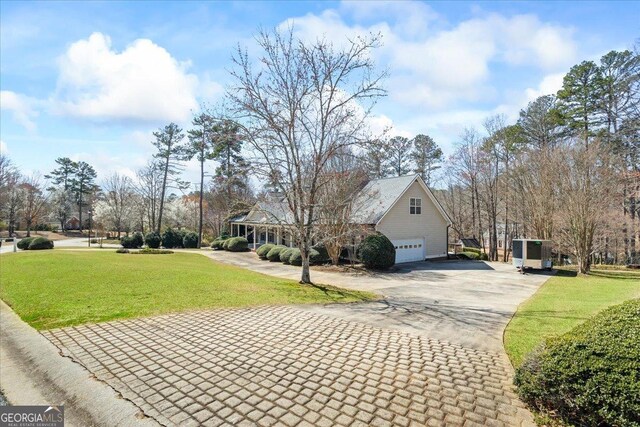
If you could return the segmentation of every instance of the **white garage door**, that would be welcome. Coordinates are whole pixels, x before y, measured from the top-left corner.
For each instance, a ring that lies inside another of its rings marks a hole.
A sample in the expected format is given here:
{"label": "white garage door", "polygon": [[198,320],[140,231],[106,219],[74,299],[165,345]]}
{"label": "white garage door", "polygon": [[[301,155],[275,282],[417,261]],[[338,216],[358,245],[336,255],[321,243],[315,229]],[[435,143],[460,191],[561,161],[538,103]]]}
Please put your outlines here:
{"label": "white garage door", "polygon": [[396,240],[392,240],[396,250],[396,263],[400,263],[416,261],[421,261],[425,259],[425,255],[424,238],[416,238],[414,239]]}

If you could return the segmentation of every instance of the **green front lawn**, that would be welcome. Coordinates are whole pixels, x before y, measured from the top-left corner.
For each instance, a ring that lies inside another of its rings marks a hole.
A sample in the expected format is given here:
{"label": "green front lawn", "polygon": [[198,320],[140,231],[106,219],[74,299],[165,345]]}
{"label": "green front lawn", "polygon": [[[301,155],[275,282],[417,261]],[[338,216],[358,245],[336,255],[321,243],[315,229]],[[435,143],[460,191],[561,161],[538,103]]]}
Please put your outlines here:
{"label": "green front lawn", "polygon": [[275,278],[233,266],[217,263],[199,254],[177,253],[166,255],[138,255],[99,251],[59,251],[54,250],[2,255],[0,259],[0,297],[24,320],[37,329],[44,329],[187,310],[262,305],[350,302],[375,298],[374,294],[329,287],[302,285],[290,280]]}
{"label": "green front lawn", "polygon": [[526,355],[546,338],[563,334],[605,308],[633,298],[640,298],[640,270],[594,270],[590,276],[576,276],[575,272],[563,269],[555,276],[551,278],[527,301],[521,305],[505,331],[505,348],[513,364],[518,367]]}

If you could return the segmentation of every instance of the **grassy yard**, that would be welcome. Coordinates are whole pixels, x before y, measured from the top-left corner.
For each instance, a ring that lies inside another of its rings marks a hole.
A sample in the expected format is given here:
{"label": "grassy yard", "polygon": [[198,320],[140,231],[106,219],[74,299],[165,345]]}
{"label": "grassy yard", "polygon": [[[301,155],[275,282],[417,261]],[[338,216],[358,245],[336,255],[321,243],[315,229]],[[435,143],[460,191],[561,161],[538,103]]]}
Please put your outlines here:
{"label": "grassy yard", "polygon": [[568,270],[560,270],[557,275],[551,278],[527,301],[520,306],[516,314],[507,327],[505,333],[505,348],[513,364],[518,367],[527,354],[546,338],[563,334],[605,308],[629,299],[640,297],[640,271],[628,270],[596,270],[590,276],[576,276],[575,272]]}
{"label": "grassy yard", "polygon": [[328,287],[301,285],[293,281],[271,277],[236,267],[217,263],[199,254],[179,253],[164,255],[138,255],[99,251],[57,251],[53,250],[1,255],[0,260],[0,297],[24,320],[37,329],[44,329],[187,310],[221,307],[234,307],[269,304],[291,304],[349,302],[375,298],[374,294]]}

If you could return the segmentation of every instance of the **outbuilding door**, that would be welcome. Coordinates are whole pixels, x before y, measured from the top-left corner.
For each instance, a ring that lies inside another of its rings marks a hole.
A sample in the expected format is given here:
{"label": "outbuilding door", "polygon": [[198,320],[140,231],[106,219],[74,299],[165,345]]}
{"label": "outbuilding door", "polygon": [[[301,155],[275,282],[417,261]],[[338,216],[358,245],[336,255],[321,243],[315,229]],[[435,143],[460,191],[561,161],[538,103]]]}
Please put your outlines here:
{"label": "outbuilding door", "polygon": [[391,240],[396,250],[396,263],[402,263],[416,261],[423,261],[425,258],[425,243],[424,238],[413,238],[415,239]]}

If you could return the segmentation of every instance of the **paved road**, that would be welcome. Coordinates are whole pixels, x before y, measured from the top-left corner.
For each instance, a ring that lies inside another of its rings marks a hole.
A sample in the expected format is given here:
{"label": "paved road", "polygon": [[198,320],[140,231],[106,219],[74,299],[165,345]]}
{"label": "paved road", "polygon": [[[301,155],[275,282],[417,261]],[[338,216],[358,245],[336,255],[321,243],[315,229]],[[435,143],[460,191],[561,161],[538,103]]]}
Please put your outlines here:
{"label": "paved road", "polygon": [[[471,262],[467,263],[423,263],[407,265],[392,274],[352,275],[313,271],[315,281],[377,291],[386,297],[383,301],[363,304],[253,308],[203,311],[74,327],[42,332],[59,349],[143,410],[145,414],[164,425],[252,425],[317,426],[392,425],[510,426],[533,425],[532,417],[517,398],[511,384],[512,370],[499,343],[504,325],[517,306],[547,278],[536,274],[521,276],[507,266]],[[282,277],[297,277],[298,268],[256,260],[254,254],[209,253],[209,257]]]}

